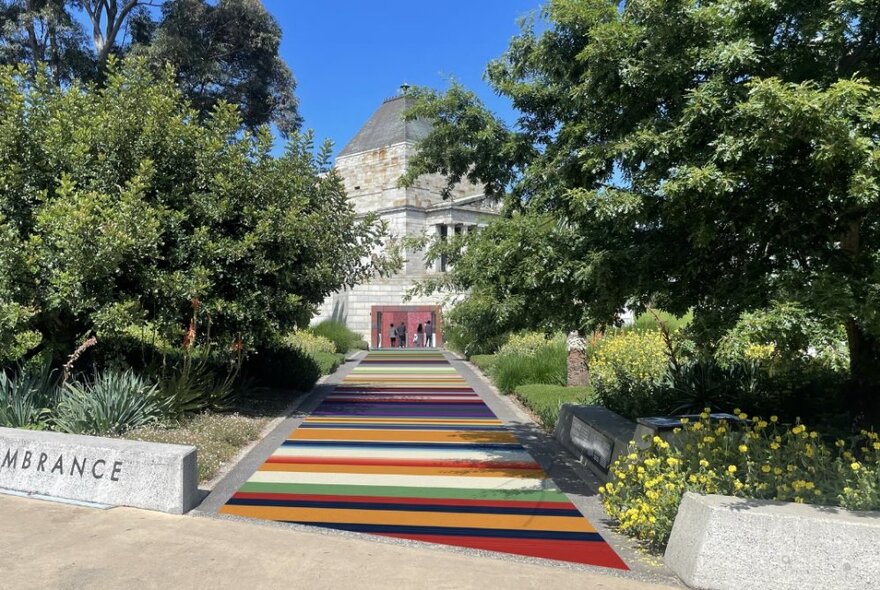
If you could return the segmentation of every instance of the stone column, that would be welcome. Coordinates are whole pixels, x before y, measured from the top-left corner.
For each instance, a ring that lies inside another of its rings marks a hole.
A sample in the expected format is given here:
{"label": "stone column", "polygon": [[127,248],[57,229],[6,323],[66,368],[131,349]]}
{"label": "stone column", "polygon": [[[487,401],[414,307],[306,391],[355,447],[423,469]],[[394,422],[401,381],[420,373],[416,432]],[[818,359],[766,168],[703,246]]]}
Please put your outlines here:
{"label": "stone column", "polygon": [[567,341],[568,356],[567,365],[567,386],[586,386],[589,382],[589,374],[586,355],[586,342],[577,331],[573,331],[568,334]]}

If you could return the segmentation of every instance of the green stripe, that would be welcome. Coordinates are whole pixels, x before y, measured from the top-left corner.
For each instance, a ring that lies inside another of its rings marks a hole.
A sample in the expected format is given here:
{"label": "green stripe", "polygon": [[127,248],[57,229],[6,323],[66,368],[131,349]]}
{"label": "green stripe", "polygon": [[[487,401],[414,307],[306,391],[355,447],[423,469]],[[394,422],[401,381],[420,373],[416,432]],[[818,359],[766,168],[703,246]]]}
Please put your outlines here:
{"label": "green stripe", "polygon": [[505,500],[561,502],[567,502],[568,498],[561,492],[550,490],[537,491],[527,490],[503,490],[452,488],[434,488],[383,486],[300,484],[247,482],[240,488],[240,492],[305,494],[326,495],[393,497],[404,497],[448,499]]}

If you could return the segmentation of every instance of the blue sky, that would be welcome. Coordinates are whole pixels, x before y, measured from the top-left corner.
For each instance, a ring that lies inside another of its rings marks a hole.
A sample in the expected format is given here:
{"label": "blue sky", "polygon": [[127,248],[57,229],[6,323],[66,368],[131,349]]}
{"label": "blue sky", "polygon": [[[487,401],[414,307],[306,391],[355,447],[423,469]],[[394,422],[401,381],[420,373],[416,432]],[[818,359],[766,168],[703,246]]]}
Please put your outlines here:
{"label": "blue sky", "polygon": [[389,0],[321,0],[317,1],[263,0],[266,8],[278,20],[283,32],[281,53],[298,80],[297,93],[306,127],[314,129],[318,140],[329,138],[334,141],[334,154],[340,150],[385,98],[394,95],[401,83],[443,88],[451,76],[473,90],[499,115],[508,120],[514,117],[508,101],[495,95],[482,78],[486,63],[503,53],[509,41],[518,31],[517,19],[536,11],[543,0],[448,0],[436,2]]}

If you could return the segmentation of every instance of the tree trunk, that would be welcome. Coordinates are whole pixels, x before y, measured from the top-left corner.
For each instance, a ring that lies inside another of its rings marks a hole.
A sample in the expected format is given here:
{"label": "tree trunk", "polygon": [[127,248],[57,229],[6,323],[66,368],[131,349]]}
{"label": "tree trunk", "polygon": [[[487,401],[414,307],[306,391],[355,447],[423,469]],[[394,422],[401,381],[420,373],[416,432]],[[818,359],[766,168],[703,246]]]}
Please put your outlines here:
{"label": "tree trunk", "polygon": [[851,408],[855,414],[862,416],[866,424],[876,423],[880,416],[880,340],[864,331],[854,318],[850,318],[846,323],[846,328],[850,360],[850,372],[852,380],[849,393]]}

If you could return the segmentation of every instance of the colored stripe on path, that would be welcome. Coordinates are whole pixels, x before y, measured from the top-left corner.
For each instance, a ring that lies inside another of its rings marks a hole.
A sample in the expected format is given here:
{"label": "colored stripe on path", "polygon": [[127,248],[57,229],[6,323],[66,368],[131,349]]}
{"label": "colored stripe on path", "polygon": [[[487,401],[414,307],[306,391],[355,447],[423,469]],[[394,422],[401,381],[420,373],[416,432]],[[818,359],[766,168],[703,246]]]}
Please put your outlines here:
{"label": "colored stripe on path", "polygon": [[628,567],[475,392],[440,352],[425,350],[371,351],[364,359],[221,508],[221,513],[384,536],[622,569]]}

